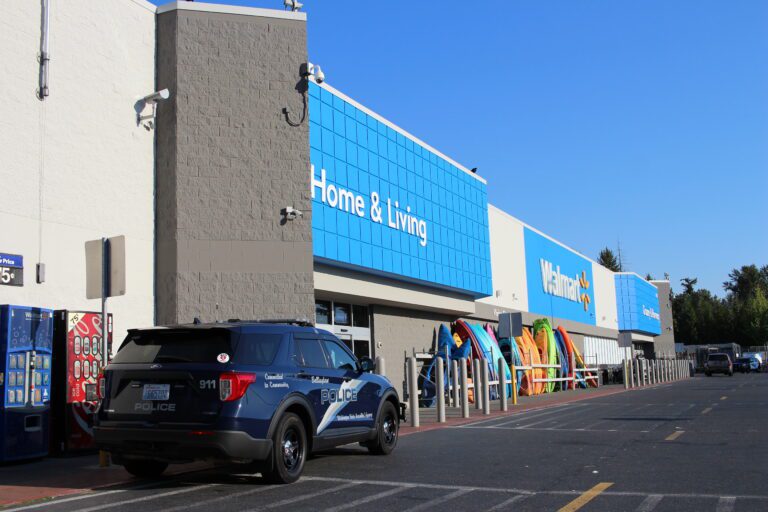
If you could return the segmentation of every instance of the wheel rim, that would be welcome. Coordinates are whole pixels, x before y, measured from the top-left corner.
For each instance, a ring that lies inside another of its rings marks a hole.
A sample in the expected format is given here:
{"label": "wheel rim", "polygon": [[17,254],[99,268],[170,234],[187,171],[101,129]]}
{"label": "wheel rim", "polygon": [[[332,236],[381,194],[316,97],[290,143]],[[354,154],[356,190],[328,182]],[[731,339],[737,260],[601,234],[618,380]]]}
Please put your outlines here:
{"label": "wheel rim", "polygon": [[303,455],[300,437],[295,429],[291,428],[285,432],[281,445],[283,456],[283,461],[285,468],[289,471],[295,471],[300,465]]}
{"label": "wheel rim", "polygon": [[390,445],[394,443],[397,437],[397,425],[392,415],[387,415],[384,420],[383,425],[382,423],[383,439],[385,444]]}

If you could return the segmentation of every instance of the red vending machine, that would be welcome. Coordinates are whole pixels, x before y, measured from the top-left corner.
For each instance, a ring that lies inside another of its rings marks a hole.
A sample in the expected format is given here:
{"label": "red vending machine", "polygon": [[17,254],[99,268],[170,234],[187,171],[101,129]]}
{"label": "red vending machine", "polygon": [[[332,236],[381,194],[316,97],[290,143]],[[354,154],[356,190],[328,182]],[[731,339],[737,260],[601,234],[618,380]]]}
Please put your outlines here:
{"label": "red vending machine", "polygon": [[[103,364],[102,326],[101,313],[63,310],[55,311],[53,346],[54,359],[51,392],[52,425],[51,432],[51,446],[53,453],[64,454],[93,449],[93,417],[98,406],[98,388],[97,379]],[[108,346],[111,353],[112,341],[112,315],[108,316]]]}

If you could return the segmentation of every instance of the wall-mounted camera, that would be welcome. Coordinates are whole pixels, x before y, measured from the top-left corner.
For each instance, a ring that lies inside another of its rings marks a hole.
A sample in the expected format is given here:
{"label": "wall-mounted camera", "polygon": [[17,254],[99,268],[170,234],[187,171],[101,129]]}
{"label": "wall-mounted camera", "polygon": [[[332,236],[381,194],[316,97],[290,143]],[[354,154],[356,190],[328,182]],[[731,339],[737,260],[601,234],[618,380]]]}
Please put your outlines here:
{"label": "wall-mounted camera", "polygon": [[[143,123],[141,122],[146,121],[145,126],[149,129],[154,128],[154,120],[156,116],[156,106],[159,101],[167,100],[170,96],[170,91],[166,88],[152,93],[142,98],[137,102],[135,107],[137,114],[137,125]],[[152,109],[151,114],[141,115],[147,105],[151,105]]]}
{"label": "wall-mounted camera", "polygon": [[287,220],[294,220],[299,217],[303,217],[303,212],[294,208],[288,205],[282,212],[286,219]]}

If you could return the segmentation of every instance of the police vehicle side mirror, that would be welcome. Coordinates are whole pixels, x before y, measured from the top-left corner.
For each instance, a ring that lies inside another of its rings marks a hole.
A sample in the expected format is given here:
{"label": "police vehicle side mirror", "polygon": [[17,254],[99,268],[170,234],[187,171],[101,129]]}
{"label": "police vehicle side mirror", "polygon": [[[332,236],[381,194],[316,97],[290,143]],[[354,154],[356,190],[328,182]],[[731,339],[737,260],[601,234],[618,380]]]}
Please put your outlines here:
{"label": "police vehicle side mirror", "polygon": [[370,372],[374,371],[375,367],[375,363],[370,357],[364,356],[359,360],[360,366],[362,372]]}

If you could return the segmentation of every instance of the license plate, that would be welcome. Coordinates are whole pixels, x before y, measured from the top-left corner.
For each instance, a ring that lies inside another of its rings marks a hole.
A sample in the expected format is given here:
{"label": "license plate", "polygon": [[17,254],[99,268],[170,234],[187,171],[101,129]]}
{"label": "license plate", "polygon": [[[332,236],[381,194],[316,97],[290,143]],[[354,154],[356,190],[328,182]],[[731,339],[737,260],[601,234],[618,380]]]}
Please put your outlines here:
{"label": "license plate", "polygon": [[147,401],[164,401],[169,399],[170,389],[170,384],[145,384],[143,387],[142,400]]}

